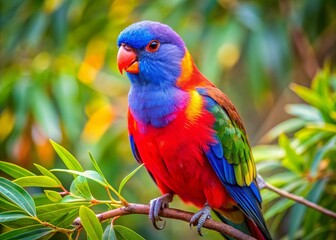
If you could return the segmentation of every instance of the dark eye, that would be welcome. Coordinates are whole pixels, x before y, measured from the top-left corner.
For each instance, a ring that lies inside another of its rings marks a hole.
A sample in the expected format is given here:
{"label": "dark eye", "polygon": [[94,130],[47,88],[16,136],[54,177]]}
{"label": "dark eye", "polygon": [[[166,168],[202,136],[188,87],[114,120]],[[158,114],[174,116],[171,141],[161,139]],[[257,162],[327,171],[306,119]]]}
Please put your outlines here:
{"label": "dark eye", "polygon": [[159,49],[160,45],[159,41],[155,40],[153,40],[146,46],[146,50],[150,52],[155,52]]}

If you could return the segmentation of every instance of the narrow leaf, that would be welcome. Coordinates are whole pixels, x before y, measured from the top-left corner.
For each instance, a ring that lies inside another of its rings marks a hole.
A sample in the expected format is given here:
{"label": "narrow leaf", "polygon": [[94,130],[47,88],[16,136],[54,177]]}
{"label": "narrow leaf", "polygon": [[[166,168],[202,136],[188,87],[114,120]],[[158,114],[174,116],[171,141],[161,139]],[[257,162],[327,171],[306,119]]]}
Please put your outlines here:
{"label": "narrow leaf", "polygon": [[17,210],[20,208],[16,205],[12,203],[14,202],[12,202],[6,198],[4,198],[0,193],[0,212],[7,211]]}
{"label": "narrow leaf", "polygon": [[14,180],[13,182],[21,186],[22,187],[46,187],[55,188],[60,187],[59,183],[52,178],[51,178],[47,176],[26,176],[28,177],[24,177]]}
{"label": "narrow leaf", "polygon": [[115,230],[121,238],[118,237],[117,239],[120,240],[122,239],[127,240],[143,240],[145,239],[138,234],[132,230],[124,226],[119,225],[115,225],[114,228]]}
{"label": "narrow leaf", "polygon": [[293,83],[292,85],[291,83],[291,88],[298,96],[311,105],[316,107],[319,109],[325,109],[325,102],[317,93],[310,89],[306,87],[298,85]]}
{"label": "narrow leaf", "polygon": [[47,176],[55,180],[60,186],[62,185],[59,179],[51,172],[49,170],[38,164],[34,163],[35,167],[45,176]]}
{"label": "narrow leaf", "polygon": [[86,231],[87,235],[91,238],[89,239],[95,240],[102,239],[103,231],[102,227],[98,219],[93,211],[87,207],[83,206],[81,206],[79,210],[79,215],[83,226]]}
{"label": "narrow leaf", "polygon": [[0,235],[0,239],[3,240],[18,240],[16,239],[24,240],[28,240],[39,239],[53,232],[54,230],[51,228],[45,227],[41,225],[32,225],[34,226],[29,226],[12,230],[12,231],[7,232]]}
{"label": "narrow leaf", "polygon": [[0,162],[0,167],[1,171],[2,171],[14,178],[18,178],[28,176],[34,176],[35,174],[15,164],[7,162],[1,161]]}
{"label": "narrow leaf", "polygon": [[291,121],[296,121],[300,120],[304,122],[319,122],[323,121],[323,117],[321,115],[320,111],[314,107],[306,104],[291,104],[286,106],[286,112],[287,112],[292,115],[297,117],[299,118],[296,118],[290,119],[284,122]]}
{"label": "narrow leaf", "polygon": [[76,170],[64,169],[53,169],[50,171],[60,172],[64,172],[73,174],[82,176],[90,179],[100,184],[105,187],[108,187],[108,185],[105,181],[103,177],[97,172],[92,170],[88,170],[84,172],[74,171]]}
{"label": "narrow leaf", "polygon": [[70,192],[75,195],[78,196],[82,197],[86,199],[93,199],[93,197],[88,184],[87,179],[83,176],[77,176],[72,183],[70,187]]}
{"label": "narrow leaf", "polygon": [[145,164],[142,164],[139,166],[130,173],[125,177],[124,178],[121,182],[119,186],[118,193],[120,194],[124,186],[133,175],[139,170],[140,170],[140,168]]}
{"label": "narrow leaf", "polygon": [[272,203],[272,208],[268,209],[264,215],[265,220],[267,220],[276,215],[284,211],[291,206],[294,205],[294,202],[287,199],[280,199],[280,200],[273,204]]}
{"label": "narrow leaf", "polygon": [[[289,226],[289,238],[292,239],[294,235],[298,230],[304,218],[305,213],[307,209],[307,207],[301,204],[296,203],[291,212],[290,216],[292,216],[292,217],[288,219],[295,219],[295,221],[291,220],[291,224]],[[327,182],[326,178],[317,182],[309,193],[306,199],[316,203],[319,200]]]}
{"label": "narrow leaf", "polygon": [[0,215],[0,223],[2,223],[16,220],[26,218],[30,218],[29,216],[20,211],[9,211],[5,212],[1,212]]}
{"label": "narrow leaf", "polygon": [[55,218],[51,220],[50,221],[51,224],[56,225],[59,227],[61,227],[65,228],[69,227],[78,216],[79,208],[78,206],[78,209],[72,210],[67,213],[66,214],[59,217]]}
{"label": "narrow leaf", "polygon": [[103,240],[117,240],[113,226],[110,225],[112,224],[109,224],[104,231],[103,236]]}
{"label": "narrow leaf", "polygon": [[36,216],[36,213],[35,204],[32,198],[25,189],[24,189],[20,186],[4,178],[0,177],[0,193],[2,196],[10,201],[32,216]]}
{"label": "narrow leaf", "polygon": [[303,161],[301,157],[295,150],[291,145],[289,140],[285,134],[281,134],[279,138],[279,144],[286,152],[286,156],[282,162],[283,165],[289,169],[295,172],[300,174]]}
{"label": "narrow leaf", "polygon": [[77,209],[82,205],[90,205],[90,203],[88,202],[73,202],[71,203],[55,203],[39,206],[36,208],[37,214],[39,218],[40,219],[44,221],[48,221],[48,222],[66,214],[71,211]]}
{"label": "narrow leaf", "polygon": [[89,155],[91,162],[98,173],[105,179],[105,177],[99,166],[97,162],[91,153],[89,151]]}
{"label": "narrow leaf", "polygon": [[332,138],[325,144],[325,145],[318,150],[314,158],[313,162],[311,166],[311,174],[314,178],[316,176],[318,172],[318,168],[321,161],[327,153],[333,149],[335,149],[336,143],[336,136]]}
{"label": "narrow leaf", "polygon": [[89,200],[82,197],[73,195],[68,195],[64,197],[63,198],[61,201],[63,203],[67,203],[80,202],[84,202]]}
{"label": "narrow leaf", "polygon": [[304,126],[305,125],[305,121],[299,118],[293,118],[286,121],[282,122],[273,128],[263,137],[263,141],[265,141],[269,142],[273,140],[281,134],[284,133],[286,133],[294,131]]}
{"label": "narrow leaf", "polygon": [[49,200],[53,202],[60,202],[62,199],[62,197],[58,192],[49,190],[44,190],[45,193]]}
{"label": "narrow leaf", "polygon": [[29,95],[30,109],[29,109],[33,115],[35,119],[39,125],[43,130],[43,131],[48,137],[52,137],[57,140],[61,139],[62,134],[61,133],[60,126],[59,117],[55,108],[55,107],[50,98],[47,94],[42,84],[32,84]]}
{"label": "narrow leaf", "polygon": [[280,147],[276,145],[261,145],[253,147],[253,155],[256,162],[268,161],[280,159],[284,157],[285,155],[285,151]]}
{"label": "narrow leaf", "polygon": [[55,142],[51,140],[50,141],[53,147],[68,169],[77,171],[82,172],[83,170],[82,166],[80,164],[74,156],[63,147]]}

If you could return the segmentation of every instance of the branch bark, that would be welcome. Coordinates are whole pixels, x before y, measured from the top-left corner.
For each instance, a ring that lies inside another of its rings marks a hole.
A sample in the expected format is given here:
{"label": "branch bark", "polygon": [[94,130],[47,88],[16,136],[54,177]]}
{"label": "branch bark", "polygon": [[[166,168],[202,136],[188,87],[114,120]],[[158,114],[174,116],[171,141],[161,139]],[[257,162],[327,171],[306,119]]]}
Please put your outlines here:
{"label": "branch bark", "polygon": [[[332,211],[322,207],[299,196],[290,193],[276,187],[264,181],[264,179],[258,174],[257,182],[260,188],[264,188],[274,192],[281,196],[295,201],[306,206],[314,209],[318,211],[331,217],[336,218],[336,213]],[[148,205],[133,203],[129,203],[128,206],[122,207],[98,214],[97,218],[102,222],[109,219],[125,215],[138,214],[149,215],[149,207]],[[212,219],[207,219],[202,227],[212,230],[214,230],[220,233],[238,240],[254,240],[256,239],[224,223],[216,221]],[[166,218],[181,220],[189,223],[191,218],[194,214],[194,213],[172,208],[166,208],[161,210],[159,216]],[[73,225],[75,225],[78,229],[82,227],[81,221],[79,217],[74,220]]]}
{"label": "branch bark", "polygon": [[258,185],[261,189],[264,188],[274,192],[281,196],[295,201],[306,206],[314,209],[320,212],[333,218],[336,218],[336,213],[319,205],[304,198],[288,192],[278,188],[268,183],[259,175],[258,176],[257,181]]}
{"label": "branch bark", "polygon": [[[133,203],[129,203],[128,207],[123,207],[111,210],[97,215],[98,219],[102,222],[109,219],[120,216],[134,214],[140,214],[149,215],[149,206],[147,205]],[[224,223],[216,221],[212,219],[207,219],[202,227],[209,229],[214,230],[218,232],[234,238],[238,240],[254,240],[256,239],[236,229]],[[187,212],[182,210],[171,208],[166,208],[161,211],[159,215],[162,217],[181,220],[189,223],[191,218],[195,213]],[[73,223],[79,229],[82,225],[79,216]]]}

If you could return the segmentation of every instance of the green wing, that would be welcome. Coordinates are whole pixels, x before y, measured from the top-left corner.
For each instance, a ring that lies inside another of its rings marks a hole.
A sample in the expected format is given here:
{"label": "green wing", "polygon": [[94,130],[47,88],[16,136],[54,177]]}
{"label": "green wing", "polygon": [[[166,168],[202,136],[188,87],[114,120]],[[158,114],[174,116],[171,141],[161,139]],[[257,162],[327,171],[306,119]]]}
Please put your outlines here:
{"label": "green wing", "polygon": [[256,177],[256,169],[253,157],[249,143],[246,136],[245,130],[240,128],[234,121],[232,121],[227,112],[218,104],[214,104],[210,110],[215,117],[216,121],[214,127],[223,150],[223,154],[225,159],[233,168],[235,179],[238,185],[243,186],[249,186]]}

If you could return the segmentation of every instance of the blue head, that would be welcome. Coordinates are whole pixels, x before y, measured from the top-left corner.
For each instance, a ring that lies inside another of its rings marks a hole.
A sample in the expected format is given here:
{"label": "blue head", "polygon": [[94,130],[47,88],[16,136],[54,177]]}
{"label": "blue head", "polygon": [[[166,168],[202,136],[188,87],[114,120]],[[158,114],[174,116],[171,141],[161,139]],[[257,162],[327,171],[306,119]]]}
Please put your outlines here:
{"label": "blue head", "polygon": [[185,54],[185,45],[183,41],[176,32],[166,25],[158,22],[148,21],[142,21],[131,25],[122,31],[118,38],[118,45],[119,49],[118,58],[118,65],[121,72],[125,70],[133,86],[134,85],[148,85],[146,84],[161,86],[174,85],[181,73],[181,61]]}

